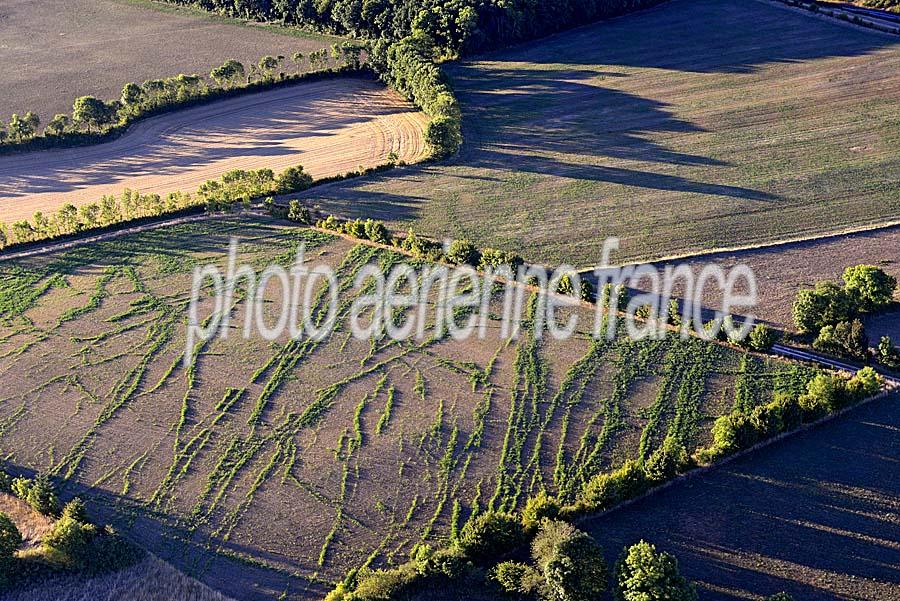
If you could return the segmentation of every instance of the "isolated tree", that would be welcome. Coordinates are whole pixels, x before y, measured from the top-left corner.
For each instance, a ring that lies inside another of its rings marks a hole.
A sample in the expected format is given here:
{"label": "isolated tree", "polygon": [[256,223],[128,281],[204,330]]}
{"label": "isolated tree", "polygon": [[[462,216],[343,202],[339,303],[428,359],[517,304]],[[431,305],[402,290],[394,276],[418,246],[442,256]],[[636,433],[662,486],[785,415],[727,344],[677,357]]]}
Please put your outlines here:
{"label": "isolated tree", "polygon": [[0,512],[0,561],[12,558],[15,552],[21,545],[23,541],[21,534],[13,521],[6,513]]}
{"label": "isolated tree", "polygon": [[618,601],[695,601],[697,597],[696,589],[680,575],[677,560],[670,554],[663,552],[657,552],[655,546],[643,540],[627,549],[618,563],[616,569],[614,594]]}
{"label": "isolated tree", "polygon": [[47,125],[44,134],[50,136],[55,136],[62,135],[69,128],[71,121],[67,114],[56,114]]}
{"label": "isolated tree", "polygon": [[872,311],[880,309],[892,301],[894,292],[897,286],[897,279],[889,275],[879,268],[871,265],[858,265],[846,269],[843,275],[846,290],[860,311]]}

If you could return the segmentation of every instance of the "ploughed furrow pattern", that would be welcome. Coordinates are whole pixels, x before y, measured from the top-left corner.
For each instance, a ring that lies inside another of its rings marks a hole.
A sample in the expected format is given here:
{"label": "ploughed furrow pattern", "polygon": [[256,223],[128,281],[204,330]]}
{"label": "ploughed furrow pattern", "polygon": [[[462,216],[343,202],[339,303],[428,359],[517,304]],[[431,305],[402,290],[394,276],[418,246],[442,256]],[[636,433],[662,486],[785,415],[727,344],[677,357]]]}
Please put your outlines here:
{"label": "ploughed furrow pattern", "polygon": [[277,173],[297,164],[318,179],[384,163],[392,152],[408,163],[425,157],[424,129],[428,118],[396,94],[373,80],[351,77],[298,84],[166,114],[138,123],[120,139],[100,145],[0,157],[0,222],[9,223],[30,218],[37,210],[49,214],[67,203],[78,205],[99,201],[103,195],[118,195],[126,188],[164,196],[171,191],[195,192],[202,183],[231,170],[269,168]]}

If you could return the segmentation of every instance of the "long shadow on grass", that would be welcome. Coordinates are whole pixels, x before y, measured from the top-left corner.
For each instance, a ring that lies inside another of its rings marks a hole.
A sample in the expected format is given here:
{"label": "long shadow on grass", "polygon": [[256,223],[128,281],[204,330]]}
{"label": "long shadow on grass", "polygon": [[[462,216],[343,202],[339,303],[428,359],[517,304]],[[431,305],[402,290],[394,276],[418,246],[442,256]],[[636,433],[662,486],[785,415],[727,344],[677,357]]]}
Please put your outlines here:
{"label": "long shadow on grass", "polygon": [[839,419],[700,476],[691,479],[625,509],[588,522],[585,526],[601,541],[612,561],[623,547],[644,538],[677,555],[686,576],[703,584],[702,599],[744,599],[742,594],[769,595],[784,590],[801,599],[834,599],[837,593],[843,598],[868,599],[889,599],[890,583],[900,582],[900,505],[900,481],[895,477],[900,466],[900,415],[896,410],[897,395],[858,409]]}

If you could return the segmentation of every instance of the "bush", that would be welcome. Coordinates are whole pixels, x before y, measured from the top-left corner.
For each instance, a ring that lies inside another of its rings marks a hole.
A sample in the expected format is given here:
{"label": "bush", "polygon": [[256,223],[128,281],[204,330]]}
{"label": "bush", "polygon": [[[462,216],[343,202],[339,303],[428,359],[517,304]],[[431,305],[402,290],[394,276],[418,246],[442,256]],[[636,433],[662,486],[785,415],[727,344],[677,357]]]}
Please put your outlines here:
{"label": "bush", "polygon": [[841,322],[833,326],[830,325],[823,327],[812,346],[820,351],[846,355],[856,359],[865,360],[868,356],[869,341],[863,324],[859,319],[855,319],[851,322]]}
{"label": "bush", "polygon": [[418,573],[425,577],[442,576],[453,580],[461,577],[473,566],[458,548],[449,548],[433,550],[427,545],[420,545],[414,554],[414,561]]}
{"label": "bush", "polygon": [[771,328],[764,324],[757,324],[750,333],[749,338],[749,345],[751,349],[760,352],[768,352],[777,341],[778,337],[776,332]]}
{"label": "bush", "polygon": [[644,464],[644,470],[648,480],[654,483],[661,483],[669,480],[685,470],[689,465],[689,458],[685,447],[673,437],[669,436],[665,439],[660,447],[653,452]]}
{"label": "bush", "polygon": [[479,263],[479,269],[485,271],[490,269],[495,271],[500,268],[507,266],[514,272],[524,263],[523,259],[514,253],[485,247],[482,251]]}
{"label": "bush", "polygon": [[752,446],[759,440],[759,434],[748,415],[738,411],[734,411],[730,414],[719,417],[714,424],[712,430],[714,445],[729,453]]}
{"label": "bush", "polygon": [[858,310],[866,312],[880,309],[891,303],[897,286],[897,279],[887,274],[881,269],[871,265],[858,265],[846,269],[843,275],[845,289],[855,304]]}
{"label": "bush", "polygon": [[40,475],[32,480],[22,477],[14,479],[11,486],[13,494],[25,501],[36,511],[44,515],[53,516],[59,515],[60,509],[60,504],[53,486],[45,475]]}
{"label": "bush", "polygon": [[892,369],[900,369],[900,350],[893,343],[889,336],[882,336],[877,349],[876,359],[877,357],[878,362]]}
{"label": "bush", "polygon": [[657,552],[655,546],[642,540],[638,543],[626,549],[616,567],[614,597],[620,601],[648,601],[652,600],[679,601],[694,601],[698,598],[695,588],[680,575],[677,560],[670,554],[663,552]]}
{"label": "bush", "polygon": [[606,510],[625,500],[636,497],[645,492],[648,486],[644,470],[640,462],[633,460],[628,460],[620,468],[610,473],[596,475],[588,482],[583,491],[580,510],[590,512]]}
{"label": "bush", "polygon": [[828,325],[834,325],[842,321],[849,321],[853,312],[853,301],[844,289],[832,282],[819,282],[814,289],[800,290],[792,307],[792,312],[795,324],[800,332],[816,334],[824,327]]}
{"label": "bush", "polygon": [[383,222],[367,219],[364,224],[364,230],[365,238],[371,241],[382,244],[390,244],[392,240],[392,236]]}
{"label": "bush", "polygon": [[295,199],[290,199],[288,206],[287,219],[290,221],[307,225],[312,223],[312,216],[310,210],[306,207],[302,206],[299,200]]}
{"label": "bush", "polygon": [[780,592],[766,598],[766,601],[793,601],[793,597],[785,592]]}
{"label": "bush", "polygon": [[561,507],[559,501],[554,497],[550,496],[547,492],[542,490],[535,496],[528,499],[522,511],[522,523],[527,532],[535,532],[540,526],[543,521],[547,519],[556,519],[559,515]]}
{"label": "bush", "polygon": [[601,547],[586,533],[565,522],[547,520],[542,526],[532,545],[532,556],[544,576],[546,597],[554,601],[591,601],[600,597],[606,590],[608,578],[608,571]]}
{"label": "bush", "polygon": [[303,166],[296,166],[294,167],[289,167],[278,176],[276,180],[276,192],[279,194],[288,194],[303,191],[309,188],[313,182],[312,176],[303,171]]}
{"label": "bush", "polygon": [[0,512],[0,561],[6,560],[12,558],[16,551],[21,545],[23,541],[21,534],[13,521],[7,514]]}
{"label": "bush", "polygon": [[485,565],[498,559],[524,544],[527,538],[523,527],[517,516],[507,513],[489,511],[478,515],[474,520],[470,520],[461,530],[457,545],[462,552],[477,565]]}
{"label": "bush", "polygon": [[12,494],[12,485],[13,479],[4,471],[0,469],[0,493]]}
{"label": "bush", "polygon": [[476,246],[469,240],[462,239],[458,240],[454,240],[450,245],[446,255],[447,260],[458,265],[470,265],[474,267],[479,264],[481,256]]}
{"label": "bush", "polygon": [[520,562],[506,561],[497,565],[491,572],[490,576],[500,587],[505,592],[513,595],[534,596],[542,589],[543,579],[540,573],[529,565]]}
{"label": "bush", "polygon": [[85,567],[91,559],[91,549],[93,540],[97,533],[96,526],[79,521],[68,516],[62,516],[54,525],[52,529],[43,539],[42,543],[44,547],[62,554],[66,561],[77,567]]}
{"label": "bush", "polygon": [[62,518],[69,518],[80,523],[87,523],[88,521],[86,507],[84,503],[79,498],[75,498],[64,506],[62,514]]}

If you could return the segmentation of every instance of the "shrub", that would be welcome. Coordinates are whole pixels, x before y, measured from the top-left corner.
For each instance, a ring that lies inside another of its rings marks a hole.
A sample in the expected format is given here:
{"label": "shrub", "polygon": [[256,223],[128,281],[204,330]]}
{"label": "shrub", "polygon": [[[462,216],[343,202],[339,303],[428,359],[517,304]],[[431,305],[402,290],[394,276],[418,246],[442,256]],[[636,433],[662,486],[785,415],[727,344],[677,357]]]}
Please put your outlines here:
{"label": "shrub", "polygon": [[485,271],[489,269],[496,270],[505,266],[510,268],[514,272],[524,263],[523,259],[514,253],[491,248],[486,248],[482,250],[478,268]]}
{"label": "shrub", "polygon": [[845,289],[855,304],[859,311],[872,311],[880,309],[892,302],[893,295],[897,285],[897,279],[887,274],[881,269],[871,265],[858,265],[853,267],[849,267],[844,271],[843,278],[845,285]]}
{"label": "shrub", "polygon": [[813,344],[814,348],[821,351],[845,355],[863,360],[868,357],[869,341],[862,323],[859,319],[855,319],[851,322],[841,322],[833,326],[830,325],[823,327]]}
{"label": "shrub", "polygon": [[758,433],[749,417],[742,412],[736,411],[720,417],[714,423],[712,430],[714,445],[728,452],[732,452],[741,449],[748,448],[757,442],[759,438]]}
{"label": "shrub", "polygon": [[458,265],[465,265],[478,266],[481,256],[476,246],[470,240],[461,239],[452,241],[449,247],[446,256],[447,260]]}
{"label": "shrub", "polygon": [[877,360],[882,364],[890,368],[895,369],[900,368],[900,350],[893,343],[889,336],[882,336],[877,349]]}
{"label": "shrub", "polygon": [[565,522],[549,520],[544,522],[532,545],[532,556],[544,576],[546,597],[554,601],[589,601],[599,598],[607,588],[608,571],[601,547],[586,533]]}
{"label": "shrub", "polygon": [[416,567],[418,574],[424,577],[442,576],[452,580],[462,577],[472,566],[460,549],[454,547],[434,550],[428,545],[418,545],[412,553],[412,560]]}
{"label": "shrub", "polygon": [[382,244],[390,244],[392,240],[392,236],[383,222],[367,219],[364,224],[364,228],[365,238],[374,242]]}
{"label": "shrub", "polygon": [[800,290],[792,307],[792,312],[795,324],[800,332],[816,334],[825,326],[849,320],[853,311],[853,301],[846,291],[838,285],[832,282],[819,282],[814,289]]}
{"label": "shrub", "polygon": [[282,172],[276,179],[276,192],[279,194],[285,194],[303,191],[309,188],[313,182],[312,176],[304,171],[302,166],[296,166],[294,167],[289,167]]}
{"label": "shrub", "polygon": [[785,592],[780,592],[766,598],[766,601],[793,601],[793,597]]}
{"label": "shrub", "polygon": [[21,546],[23,540],[21,534],[13,521],[7,514],[0,512],[0,561],[12,558],[17,549]]}
{"label": "shrub", "polygon": [[559,501],[554,497],[550,496],[547,492],[542,490],[535,496],[528,499],[522,511],[522,523],[527,532],[535,532],[545,519],[556,519],[559,515],[561,507]]}
{"label": "shrub", "polygon": [[655,545],[642,541],[626,549],[616,567],[614,595],[618,601],[648,601],[652,600],[679,601],[693,601],[697,599],[696,589],[680,575],[677,561],[671,554],[656,551]]}
{"label": "shrub", "polygon": [[62,518],[69,518],[80,523],[87,523],[88,521],[86,508],[84,503],[79,498],[75,498],[64,506],[62,513]]}
{"label": "shrub", "polygon": [[648,480],[654,483],[664,482],[673,478],[687,468],[689,464],[689,458],[685,447],[673,437],[667,436],[661,446],[653,452],[644,464],[644,470]]}
{"label": "shrub", "polygon": [[776,332],[771,328],[764,324],[757,324],[750,333],[749,338],[749,346],[754,350],[760,352],[768,352],[776,342],[778,337]]}
{"label": "shrub", "polygon": [[299,200],[295,199],[290,199],[288,206],[287,219],[290,221],[307,225],[312,223],[312,216],[310,210],[306,207],[302,206]]}
{"label": "shrub", "polygon": [[52,516],[59,515],[60,505],[53,486],[45,475],[40,475],[32,480],[22,477],[14,479],[11,486],[13,494],[25,501],[36,511],[42,514]]}
{"label": "shrub", "polygon": [[490,577],[497,582],[502,590],[513,595],[535,596],[543,585],[543,579],[540,573],[529,565],[520,562],[506,561],[497,565],[491,572]]}
{"label": "shrub", "polygon": [[478,515],[474,520],[470,520],[461,530],[457,545],[462,552],[476,564],[481,565],[494,561],[525,543],[526,539],[526,534],[520,521],[513,514],[489,511]]}
{"label": "shrub", "polygon": [[4,471],[0,469],[0,493],[5,493],[9,494],[12,493],[12,485],[13,479]]}
{"label": "shrub", "polygon": [[54,525],[51,531],[44,536],[42,543],[44,547],[61,553],[68,562],[75,566],[85,567],[91,558],[91,544],[97,532],[96,526],[81,522],[68,516],[62,516]]}
{"label": "shrub", "polygon": [[620,468],[610,473],[596,475],[587,483],[583,491],[581,504],[583,510],[592,511],[600,511],[608,509],[625,500],[636,497],[646,491],[648,483],[641,463],[635,460],[628,460]]}
{"label": "shrub", "polygon": [[871,367],[865,367],[860,370],[847,382],[846,387],[850,401],[860,400],[877,394],[881,389],[883,385],[883,378]]}

